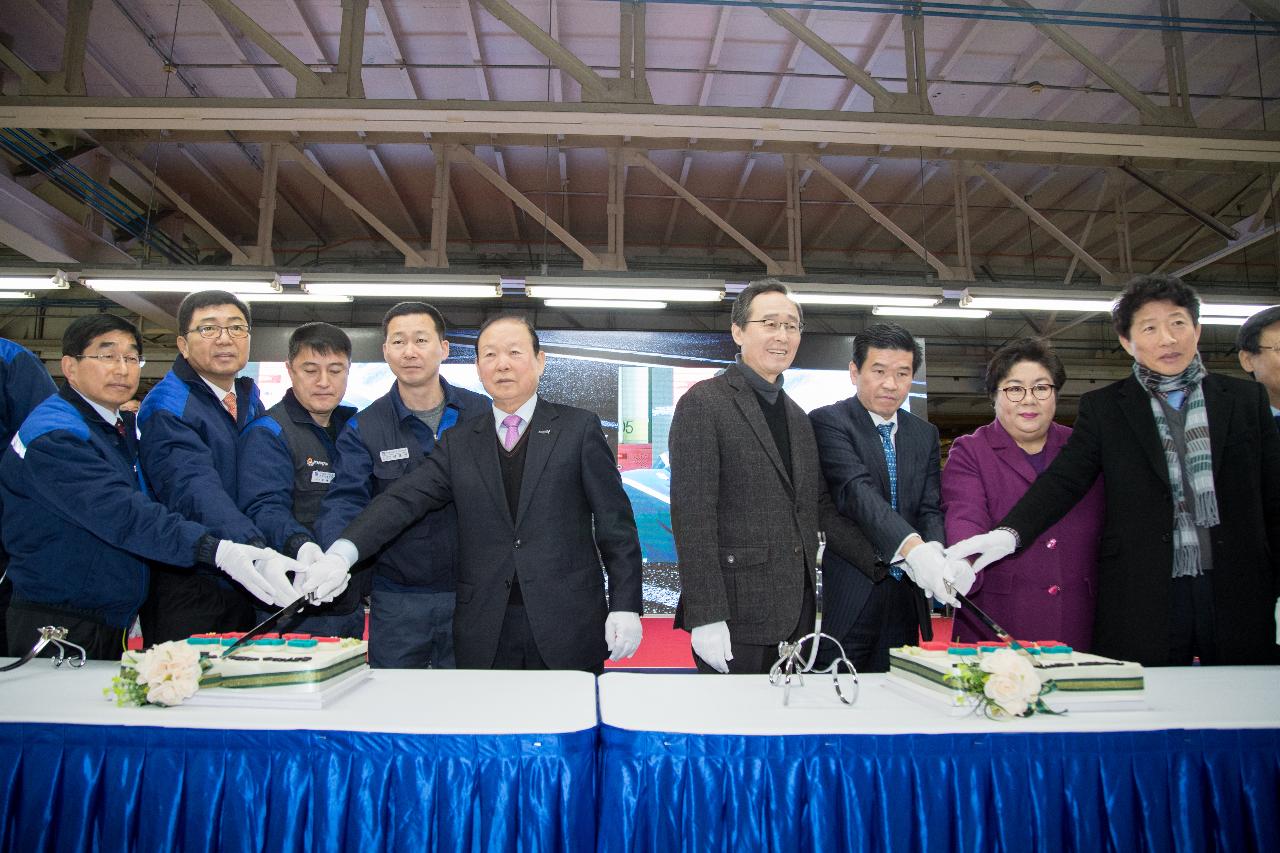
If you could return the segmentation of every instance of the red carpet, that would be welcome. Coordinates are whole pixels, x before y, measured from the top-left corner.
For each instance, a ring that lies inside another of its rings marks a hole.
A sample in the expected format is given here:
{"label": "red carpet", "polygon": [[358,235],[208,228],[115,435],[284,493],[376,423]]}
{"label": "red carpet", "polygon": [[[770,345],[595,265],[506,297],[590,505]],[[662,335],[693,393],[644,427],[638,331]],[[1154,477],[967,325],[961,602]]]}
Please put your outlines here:
{"label": "red carpet", "polygon": [[689,632],[673,629],[673,616],[644,616],[643,621],[643,641],[634,657],[617,662],[605,662],[605,669],[694,669]]}

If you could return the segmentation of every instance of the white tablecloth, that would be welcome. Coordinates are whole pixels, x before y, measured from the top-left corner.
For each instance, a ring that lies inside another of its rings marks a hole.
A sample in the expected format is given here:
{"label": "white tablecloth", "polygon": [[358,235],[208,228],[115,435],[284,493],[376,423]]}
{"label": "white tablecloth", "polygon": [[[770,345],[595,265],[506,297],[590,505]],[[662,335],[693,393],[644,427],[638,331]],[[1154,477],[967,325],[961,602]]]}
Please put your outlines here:
{"label": "white tablecloth", "polygon": [[1075,711],[1062,716],[1035,715],[1025,719],[994,721],[978,715],[950,716],[944,702],[933,704],[904,696],[886,686],[887,674],[862,675],[860,696],[853,708],[840,705],[828,677],[806,677],[806,687],[792,689],[791,707],[782,707],[782,689],[771,686],[764,675],[675,675],[607,673],[599,679],[600,716],[603,724],[630,730],[699,734],[759,735],[810,734],[871,734],[985,732],[1073,732],[1216,728],[1231,729],[1280,727],[1280,667],[1199,667],[1149,669],[1144,673],[1148,710],[1120,711]]}
{"label": "white tablecloth", "polygon": [[[151,726],[204,729],[313,730],[339,730],[417,734],[481,734],[563,733],[592,729],[597,722],[594,677],[588,673],[454,670],[372,670],[368,680],[323,710],[226,709],[188,706],[119,708],[102,696],[119,666],[109,662],[89,662],[83,669],[54,668],[49,660],[39,659],[0,676],[0,723],[44,721],[68,724]],[[13,660],[0,658],[0,666]]]}

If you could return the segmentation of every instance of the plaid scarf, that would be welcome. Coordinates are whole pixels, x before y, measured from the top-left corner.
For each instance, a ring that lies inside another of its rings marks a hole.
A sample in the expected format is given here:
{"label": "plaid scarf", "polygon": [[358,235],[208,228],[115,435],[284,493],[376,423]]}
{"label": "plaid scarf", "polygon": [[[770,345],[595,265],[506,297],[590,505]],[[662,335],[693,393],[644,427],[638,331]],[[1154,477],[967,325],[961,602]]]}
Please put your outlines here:
{"label": "plaid scarf", "polygon": [[[1160,375],[1134,362],[1133,374],[1151,396],[1150,402],[1166,460],[1174,507],[1174,543],[1172,577],[1199,576],[1202,572],[1199,541],[1195,527],[1210,528],[1220,523],[1214,483],[1207,412],[1201,382],[1207,373],[1198,354],[1183,372],[1175,376]],[[1183,405],[1184,421],[1185,460],[1180,460],[1166,417],[1157,397],[1167,400],[1168,395],[1177,391],[1186,392]],[[1185,493],[1188,485],[1192,494]]]}

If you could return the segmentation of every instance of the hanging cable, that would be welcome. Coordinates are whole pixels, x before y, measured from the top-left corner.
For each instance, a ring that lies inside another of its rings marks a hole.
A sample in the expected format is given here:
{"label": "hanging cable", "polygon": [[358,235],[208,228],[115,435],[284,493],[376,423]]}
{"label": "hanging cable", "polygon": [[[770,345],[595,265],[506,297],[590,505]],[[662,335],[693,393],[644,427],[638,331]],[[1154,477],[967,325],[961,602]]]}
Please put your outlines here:
{"label": "hanging cable", "polygon": [[[150,259],[151,234],[155,207],[156,183],[159,178],[159,165],[162,143],[158,140],[151,170],[151,178],[146,205],[146,216],[143,232],[143,251],[142,264],[145,265]],[[174,60],[177,32],[182,4],[182,0],[177,1],[168,55],[162,68],[165,76],[162,97],[166,99],[176,66]]]}

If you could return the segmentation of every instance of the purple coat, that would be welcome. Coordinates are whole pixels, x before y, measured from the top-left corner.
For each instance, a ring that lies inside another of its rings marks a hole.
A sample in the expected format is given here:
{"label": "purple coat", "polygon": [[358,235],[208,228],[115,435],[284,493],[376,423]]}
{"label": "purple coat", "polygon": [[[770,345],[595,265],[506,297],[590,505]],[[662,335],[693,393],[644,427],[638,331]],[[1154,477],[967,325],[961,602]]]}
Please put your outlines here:
{"label": "purple coat", "polygon": [[[1085,651],[1091,648],[1096,589],[1097,559],[1105,505],[1100,477],[1082,500],[1027,548],[980,571],[968,597],[1012,636],[1025,641],[1058,640]],[[995,527],[1027,490],[1037,475],[1026,455],[997,420],[955,440],[941,477],[946,536],[948,545]],[[977,618],[961,609],[955,622],[954,639],[967,642],[995,637]],[[1071,429],[1051,422],[1045,445],[1047,464],[1055,458],[1071,434]]]}

